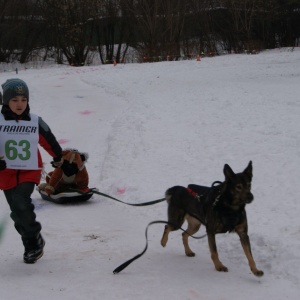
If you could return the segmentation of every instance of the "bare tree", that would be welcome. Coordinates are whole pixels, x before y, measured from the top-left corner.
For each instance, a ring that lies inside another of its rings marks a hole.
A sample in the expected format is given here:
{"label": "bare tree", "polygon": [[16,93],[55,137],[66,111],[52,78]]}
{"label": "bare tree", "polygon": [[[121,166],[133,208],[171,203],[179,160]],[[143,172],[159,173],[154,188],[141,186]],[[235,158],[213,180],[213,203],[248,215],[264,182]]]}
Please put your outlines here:
{"label": "bare tree", "polygon": [[39,3],[39,0],[28,0],[22,2],[22,6],[18,6],[21,11],[21,14],[23,14],[24,21],[23,28],[23,36],[22,43],[20,46],[20,52],[19,59],[20,63],[24,63],[28,61],[33,51],[44,47],[44,44],[41,43],[41,38],[44,34],[45,30],[45,23],[41,19],[39,13],[38,7]]}
{"label": "bare tree", "polygon": [[188,48],[184,52],[191,54],[189,55],[196,54],[214,55],[218,53],[219,35],[215,29],[219,21],[219,10],[222,10],[222,7],[218,1],[212,0],[205,0],[201,1],[195,0],[188,0],[189,9],[187,19],[187,27],[185,30],[185,44]]}
{"label": "bare tree", "polygon": [[34,48],[38,47],[38,41],[42,32],[42,26],[40,26],[36,9],[38,0],[0,0],[0,61],[5,61],[7,62],[11,60],[17,59],[22,63],[26,62]]}
{"label": "bare tree", "polygon": [[48,31],[51,37],[52,42],[57,51],[61,50],[70,65],[79,66],[84,65],[89,51],[93,35],[92,22],[95,12],[93,11],[95,0],[44,0],[40,2],[44,20],[48,23]]}
{"label": "bare tree", "polygon": [[70,65],[80,66],[86,63],[91,47],[98,50],[102,63],[122,62],[129,46],[138,50],[141,61],[155,61],[171,59],[177,59],[182,55],[189,56],[200,52],[216,54],[222,48],[229,52],[237,52],[257,50],[267,47],[272,48],[279,46],[294,46],[300,39],[300,0],[162,0],[0,0],[0,61],[5,62],[16,60],[24,62],[32,58],[32,54],[40,49],[45,49],[44,59],[48,59],[50,50],[58,63],[64,63],[66,59]]}
{"label": "bare tree", "polygon": [[9,7],[9,0],[0,0],[0,62],[8,62],[13,52],[14,47],[12,45],[11,40],[9,40],[10,32],[12,32],[13,31],[9,25],[14,23],[12,21],[7,18],[10,14]]}
{"label": "bare tree", "polygon": [[135,18],[134,21],[136,25],[137,39],[136,45],[143,60],[146,61],[154,61],[180,57],[180,42],[185,18],[186,2],[183,0],[166,0],[162,1],[158,0],[129,0],[128,5],[131,9]]}
{"label": "bare tree", "polygon": [[115,59],[119,62],[121,53],[122,41],[122,36],[127,27],[121,25],[124,25],[124,21],[121,17],[122,11],[122,6],[121,8],[122,0],[101,0],[94,4],[95,6],[94,10],[97,10],[98,12],[94,19],[95,27],[95,39],[96,43],[102,63],[113,63]]}
{"label": "bare tree", "polygon": [[259,0],[227,0],[227,8],[232,21],[234,25],[234,29],[236,36],[235,48],[235,52],[240,52],[244,50],[250,52],[255,49],[252,48],[258,45],[255,42],[256,39],[254,35],[254,29],[253,31],[254,22],[261,8],[261,4],[265,1]]}
{"label": "bare tree", "polygon": [[300,36],[300,0],[277,0],[278,9],[277,10],[277,19],[274,25],[276,28],[276,32],[277,46],[290,46],[288,47],[295,46],[297,38],[299,42]]}

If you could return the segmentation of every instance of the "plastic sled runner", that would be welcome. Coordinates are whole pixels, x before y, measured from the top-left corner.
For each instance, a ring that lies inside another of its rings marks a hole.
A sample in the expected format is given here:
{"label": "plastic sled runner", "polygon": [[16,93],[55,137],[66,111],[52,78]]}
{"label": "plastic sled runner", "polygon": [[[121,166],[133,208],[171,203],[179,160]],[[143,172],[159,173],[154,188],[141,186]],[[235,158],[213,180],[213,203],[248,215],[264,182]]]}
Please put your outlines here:
{"label": "plastic sled runner", "polygon": [[62,192],[57,194],[49,195],[44,191],[40,189],[37,186],[37,190],[40,194],[43,200],[49,201],[52,202],[59,204],[72,203],[83,202],[88,201],[93,195],[95,190],[96,191],[98,190],[96,189],[91,189],[89,192],[85,193],[81,193],[74,191],[70,191]]}

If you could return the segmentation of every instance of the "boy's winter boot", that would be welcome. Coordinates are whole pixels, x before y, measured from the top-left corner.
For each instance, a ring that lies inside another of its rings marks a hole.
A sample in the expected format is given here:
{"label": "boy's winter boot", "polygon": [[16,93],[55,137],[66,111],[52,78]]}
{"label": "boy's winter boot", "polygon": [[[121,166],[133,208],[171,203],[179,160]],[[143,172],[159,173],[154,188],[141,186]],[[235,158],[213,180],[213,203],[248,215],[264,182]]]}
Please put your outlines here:
{"label": "boy's winter boot", "polygon": [[45,241],[40,233],[36,238],[32,238],[28,239],[22,238],[25,249],[24,255],[23,256],[24,262],[28,264],[32,264],[36,262],[38,259],[42,257],[44,252],[43,251],[45,245]]}

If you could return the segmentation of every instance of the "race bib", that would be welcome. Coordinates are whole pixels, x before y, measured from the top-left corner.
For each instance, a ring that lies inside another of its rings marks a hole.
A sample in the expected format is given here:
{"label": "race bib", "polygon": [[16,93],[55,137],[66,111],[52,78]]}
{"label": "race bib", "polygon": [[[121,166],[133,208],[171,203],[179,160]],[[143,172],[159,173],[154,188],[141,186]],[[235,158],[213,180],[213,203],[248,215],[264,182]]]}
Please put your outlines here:
{"label": "race bib", "polygon": [[0,112],[0,155],[6,162],[7,168],[11,169],[15,169],[34,170],[38,169],[38,142],[39,138],[38,125],[38,116],[36,115],[30,114],[32,120],[28,121],[24,121],[20,120],[17,122],[13,120],[6,121]]}

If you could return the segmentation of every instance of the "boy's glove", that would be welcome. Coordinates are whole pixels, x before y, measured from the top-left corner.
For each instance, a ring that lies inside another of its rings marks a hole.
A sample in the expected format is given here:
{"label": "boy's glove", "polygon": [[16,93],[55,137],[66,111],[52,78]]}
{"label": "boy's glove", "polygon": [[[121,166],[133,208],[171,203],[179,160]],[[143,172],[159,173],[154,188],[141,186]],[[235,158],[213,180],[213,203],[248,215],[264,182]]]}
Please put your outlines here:
{"label": "boy's glove", "polygon": [[0,170],[5,170],[7,166],[6,163],[6,161],[2,159],[0,159]]}
{"label": "boy's glove", "polygon": [[61,156],[54,158],[52,162],[51,160],[51,164],[53,168],[57,168],[61,167],[61,166],[63,162],[63,160]]}

